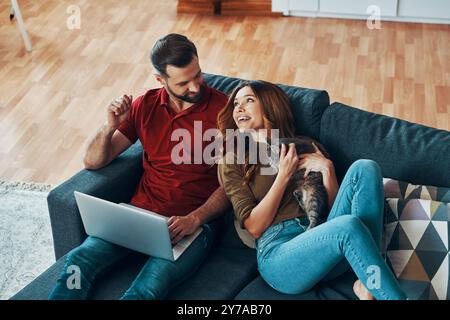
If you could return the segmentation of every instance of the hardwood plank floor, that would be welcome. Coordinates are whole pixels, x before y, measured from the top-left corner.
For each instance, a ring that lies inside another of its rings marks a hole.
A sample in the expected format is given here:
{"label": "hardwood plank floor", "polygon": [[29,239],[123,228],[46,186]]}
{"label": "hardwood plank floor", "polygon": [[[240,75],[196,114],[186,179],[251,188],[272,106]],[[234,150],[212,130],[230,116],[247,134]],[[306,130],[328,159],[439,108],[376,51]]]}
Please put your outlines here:
{"label": "hardwood plank floor", "polygon": [[[148,53],[156,39],[169,32],[184,33],[192,39],[198,47],[202,69],[206,72],[252,79],[261,79],[305,87],[327,89],[332,101],[338,101],[363,109],[447,130],[450,126],[450,25],[438,25],[382,22],[382,30],[368,30],[365,21],[289,17],[219,16],[176,13],[177,2],[173,0],[150,1],[138,0],[67,1],[57,0],[38,1],[22,0],[20,4],[27,28],[33,42],[33,53],[26,53],[16,23],[9,21],[9,1],[0,1],[0,179],[41,182],[59,184],[82,168],[82,156],[87,139],[105,119],[104,109],[110,100],[124,93],[132,94],[136,97],[157,84],[152,77]],[[70,5],[77,5],[81,10],[81,29],[68,30],[66,23],[70,15],[67,11]]]}

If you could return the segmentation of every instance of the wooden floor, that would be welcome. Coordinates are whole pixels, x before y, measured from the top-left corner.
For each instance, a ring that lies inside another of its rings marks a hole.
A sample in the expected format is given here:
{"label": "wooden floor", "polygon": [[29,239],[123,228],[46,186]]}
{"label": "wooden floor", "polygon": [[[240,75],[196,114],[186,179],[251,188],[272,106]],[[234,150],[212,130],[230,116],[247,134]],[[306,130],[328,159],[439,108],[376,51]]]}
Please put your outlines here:
{"label": "wooden floor", "polygon": [[[0,1],[0,180],[29,181],[58,184],[82,168],[82,156],[86,140],[105,119],[104,109],[111,99],[124,93],[139,95],[157,84],[152,78],[148,52],[156,39],[169,32],[185,33],[198,45],[202,69],[207,72],[253,79],[259,79],[305,87],[327,89],[332,101],[339,101],[360,108],[447,130],[450,124],[450,26],[382,22],[382,30],[369,30],[364,21],[286,17],[227,16],[223,17],[186,14],[176,14],[176,0],[132,0],[128,1],[110,0],[95,1],[81,0],[62,1],[52,0],[41,1],[23,0],[19,2],[35,48],[32,53],[25,53],[17,26],[9,21],[9,1]],[[74,4],[81,8],[81,30],[69,30],[66,25],[68,7]]]}

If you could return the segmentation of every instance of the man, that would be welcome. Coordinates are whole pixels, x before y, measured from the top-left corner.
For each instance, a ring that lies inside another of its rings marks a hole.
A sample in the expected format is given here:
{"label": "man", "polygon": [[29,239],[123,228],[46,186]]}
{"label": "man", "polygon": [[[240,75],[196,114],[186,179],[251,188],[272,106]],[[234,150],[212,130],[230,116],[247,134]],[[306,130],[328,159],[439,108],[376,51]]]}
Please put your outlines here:
{"label": "man", "polygon": [[[143,163],[144,171],[130,204],[168,216],[169,230],[173,245],[203,225],[203,231],[176,262],[150,257],[122,299],[160,299],[165,297],[169,291],[183,281],[197,269],[209,252],[215,235],[214,229],[206,223],[217,217],[228,208],[229,202],[222,187],[218,185],[216,167],[206,164],[175,164],[171,157],[173,148],[179,141],[172,141],[172,133],[177,129],[188,130],[194,137],[194,121],[201,121],[203,131],[216,127],[217,114],[227,101],[227,96],[209,87],[204,82],[195,45],[183,35],[170,34],[157,41],[151,52],[151,60],[155,70],[155,77],[163,88],[150,90],[144,95],[133,101],[131,96],[125,95],[111,102],[107,109],[107,120],[88,144],[84,160],[85,168],[93,170],[104,167],[139,139],[143,147]],[[108,267],[128,256],[133,251],[94,237],[88,237],[80,246],[71,251],[68,255],[65,267],[53,291],[50,295],[50,299],[83,299],[87,298],[97,276]],[[81,288],[70,290],[67,286],[68,268],[74,265],[80,268]]]}

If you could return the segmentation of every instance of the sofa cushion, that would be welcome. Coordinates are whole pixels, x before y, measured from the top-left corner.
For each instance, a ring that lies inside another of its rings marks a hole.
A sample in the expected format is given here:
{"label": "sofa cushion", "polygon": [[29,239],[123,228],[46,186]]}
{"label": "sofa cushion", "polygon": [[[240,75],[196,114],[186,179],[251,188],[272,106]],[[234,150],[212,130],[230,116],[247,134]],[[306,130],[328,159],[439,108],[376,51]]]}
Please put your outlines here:
{"label": "sofa cushion", "polygon": [[362,158],[375,160],[381,167],[383,176],[403,181],[408,181],[415,184],[450,187],[450,132],[436,129],[398,119],[376,114],[351,107],[338,103],[334,103],[324,111],[321,122],[320,140],[330,153],[335,166],[338,180],[341,181],[349,167],[354,161]]}
{"label": "sofa cushion", "polygon": [[449,274],[449,244],[450,204],[436,201],[410,198],[408,199],[388,198],[385,208],[385,218],[383,240],[383,252],[389,265],[399,281],[400,285],[411,299],[450,299]]}
{"label": "sofa cushion", "polygon": [[[320,129],[320,121],[323,113],[329,105],[329,97],[327,92],[323,90],[309,89],[279,84],[279,85],[287,94],[291,103],[294,116],[297,134],[310,136],[315,139],[319,139]],[[243,79],[226,77],[218,75],[206,74],[205,72],[204,77],[208,85],[229,95],[236,86],[243,80]]]}
{"label": "sofa cushion", "polygon": [[[450,199],[450,188],[430,186],[416,185],[403,181],[383,177],[384,192],[387,199],[385,207],[385,217],[383,241],[383,253],[388,263],[399,279],[400,284],[410,297],[421,299],[445,299],[446,291],[448,299],[448,246],[448,220],[450,212],[448,206]],[[447,256],[443,261],[441,252],[447,251]],[[411,202],[407,200],[417,199]],[[440,272],[435,273],[439,268]],[[428,258],[430,252],[432,256]]]}
{"label": "sofa cushion", "polygon": [[280,293],[272,288],[259,276],[247,286],[237,295],[235,299],[240,300],[319,300],[354,300],[356,297],[353,292],[353,285],[356,280],[356,276],[351,270],[332,280],[320,282],[320,283],[310,290],[304,293],[291,295]]}
{"label": "sofa cushion", "polygon": [[[220,247],[215,248],[205,261],[192,276],[173,290],[166,298],[170,300],[182,300],[231,299],[249,282],[257,276],[256,259],[255,254],[249,249],[235,249]],[[93,292],[92,299],[119,299],[131,284],[145,263],[147,256],[139,254],[135,254],[133,258],[115,267],[108,273],[101,277],[97,283]]]}
{"label": "sofa cushion", "polygon": [[[251,241],[251,237],[250,234],[243,236],[245,229],[242,229],[240,225],[237,221],[234,214],[232,209],[223,215],[222,229],[223,227],[223,235],[221,239],[221,244],[225,247],[230,248],[241,249],[246,248],[244,249],[250,248],[255,251],[254,241],[255,240]],[[253,242],[249,246],[248,242]],[[250,237],[249,240],[245,238]]]}
{"label": "sofa cushion", "polygon": [[250,282],[258,275],[255,250],[244,248],[240,249],[234,248],[228,248],[221,246],[214,252],[209,257],[195,274],[175,289],[168,297],[168,299],[198,300],[211,299],[232,299]]}

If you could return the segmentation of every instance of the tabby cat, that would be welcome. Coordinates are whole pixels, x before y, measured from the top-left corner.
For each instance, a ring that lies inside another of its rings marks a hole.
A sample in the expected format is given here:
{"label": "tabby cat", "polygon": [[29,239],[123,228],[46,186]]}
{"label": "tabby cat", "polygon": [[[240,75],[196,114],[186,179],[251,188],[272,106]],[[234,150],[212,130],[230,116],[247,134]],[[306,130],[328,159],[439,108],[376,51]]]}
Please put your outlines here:
{"label": "tabby cat", "polygon": [[[297,171],[291,178],[291,183],[297,184],[293,193],[300,206],[307,215],[310,222],[307,230],[311,229],[326,221],[328,213],[328,195],[325,187],[323,183],[322,173],[318,172],[310,172],[307,177],[304,177],[305,169]],[[329,159],[329,154],[321,144],[306,136],[297,136],[293,138],[283,138],[279,139],[279,145],[284,144],[288,147],[289,143],[294,143],[296,148],[297,155],[308,153],[314,153],[315,149],[311,142],[314,142],[315,144],[325,157]]]}

